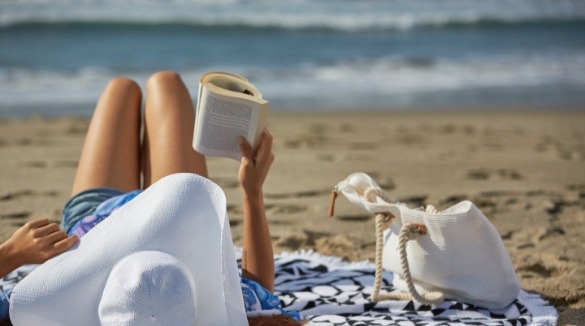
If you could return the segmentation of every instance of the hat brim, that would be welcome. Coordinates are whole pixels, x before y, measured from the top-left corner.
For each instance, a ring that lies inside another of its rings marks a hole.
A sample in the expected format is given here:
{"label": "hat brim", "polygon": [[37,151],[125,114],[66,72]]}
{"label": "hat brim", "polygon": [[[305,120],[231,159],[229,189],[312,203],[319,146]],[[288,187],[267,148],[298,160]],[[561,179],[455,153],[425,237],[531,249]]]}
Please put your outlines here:
{"label": "hat brim", "polygon": [[20,282],[12,292],[10,312],[12,324],[20,325],[99,325],[98,306],[109,274],[116,263],[125,257],[138,251],[155,250],[167,253],[184,262],[192,274],[196,284],[197,308],[197,325],[247,325],[237,267],[226,208],[226,198],[221,188],[206,178],[191,174],[175,174],[161,179],[114,213],[84,236],[73,249],[46,262]]}

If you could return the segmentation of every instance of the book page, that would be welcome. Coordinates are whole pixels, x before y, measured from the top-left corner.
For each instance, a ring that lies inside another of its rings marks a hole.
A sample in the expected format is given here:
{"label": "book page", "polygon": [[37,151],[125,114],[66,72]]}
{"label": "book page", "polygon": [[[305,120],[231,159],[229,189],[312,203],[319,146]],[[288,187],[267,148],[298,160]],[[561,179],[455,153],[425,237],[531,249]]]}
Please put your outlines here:
{"label": "book page", "polygon": [[239,160],[241,156],[238,144],[238,137],[244,136],[253,147],[257,139],[257,127],[256,122],[260,113],[258,106],[251,102],[247,102],[231,98],[229,99],[209,93],[204,89],[201,93],[200,105],[206,109],[198,111],[199,114],[196,133],[198,134],[198,141],[193,145],[199,152],[206,155],[230,157]]}

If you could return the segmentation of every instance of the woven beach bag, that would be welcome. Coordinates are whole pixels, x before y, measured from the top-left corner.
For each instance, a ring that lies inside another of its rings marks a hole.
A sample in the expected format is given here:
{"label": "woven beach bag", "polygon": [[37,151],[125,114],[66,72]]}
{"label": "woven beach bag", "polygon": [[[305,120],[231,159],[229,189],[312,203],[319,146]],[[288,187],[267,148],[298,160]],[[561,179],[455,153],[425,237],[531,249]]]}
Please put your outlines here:
{"label": "woven beach bag", "polygon": [[[436,304],[447,298],[490,309],[504,308],[514,301],[520,289],[510,258],[497,231],[482,212],[471,201],[463,201],[442,211],[438,211],[431,205],[421,208],[413,209],[391,199],[370,176],[364,173],[353,173],[333,188],[329,215],[333,215],[333,205],[337,194],[341,193],[352,203],[357,205],[372,214],[376,214],[376,275],[372,297],[373,301],[392,299],[404,300],[414,299],[423,304]],[[393,272],[393,286],[399,291],[387,292],[380,292],[383,268]]]}

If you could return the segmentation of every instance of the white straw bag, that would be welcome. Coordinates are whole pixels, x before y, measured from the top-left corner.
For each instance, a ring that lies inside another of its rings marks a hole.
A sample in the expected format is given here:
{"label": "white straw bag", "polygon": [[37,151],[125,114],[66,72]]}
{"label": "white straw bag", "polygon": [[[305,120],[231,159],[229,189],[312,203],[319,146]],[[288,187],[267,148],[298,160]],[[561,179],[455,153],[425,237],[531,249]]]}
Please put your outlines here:
{"label": "white straw bag", "polygon": [[[342,193],[348,200],[376,216],[376,276],[372,301],[392,299],[404,300],[414,299],[424,304],[434,304],[448,298],[490,309],[497,309],[505,307],[514,301],[520,289],[510,258],[497,231],[480,210],[471,201],[463,201],[439,213],[431,204],[425,208],[412,209],[398,202],[393,202],[371,177],[363,173],[353,173],[335,186],[329,213],[333,216],[333,203],[338,193]],[[382,268],[394,272],[393,285],[403,293],[380,293]]]}

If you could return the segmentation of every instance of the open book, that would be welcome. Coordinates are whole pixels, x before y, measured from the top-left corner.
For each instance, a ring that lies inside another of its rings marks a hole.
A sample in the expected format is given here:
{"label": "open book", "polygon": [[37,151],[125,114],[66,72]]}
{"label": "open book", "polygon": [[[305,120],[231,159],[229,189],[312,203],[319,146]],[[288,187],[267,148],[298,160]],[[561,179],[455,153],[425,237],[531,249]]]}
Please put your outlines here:
{"label": "open book", "polygon": [[269,102],[263,99],[259,90],[245,78],[234,74],[219,72],[210,72],[203,75],[200,79],[196,110],[195,127],[193,141],[193,148],[201,154],[209,156],[229,157],[238,160],[242,159],[237,139],[241,136],[247,139],[254,150],[264,129],[265,121],[269,106]]}

